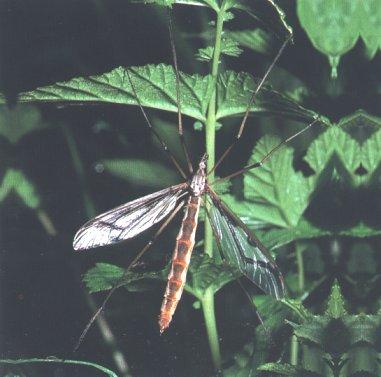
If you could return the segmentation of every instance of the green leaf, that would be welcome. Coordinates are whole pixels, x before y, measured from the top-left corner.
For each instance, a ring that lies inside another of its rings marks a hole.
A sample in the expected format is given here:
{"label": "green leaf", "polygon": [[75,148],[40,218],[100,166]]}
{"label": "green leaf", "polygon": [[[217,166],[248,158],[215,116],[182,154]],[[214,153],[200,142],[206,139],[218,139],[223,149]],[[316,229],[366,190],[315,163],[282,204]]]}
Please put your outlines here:
{"label": "green leaf", "polygon": [[[218,106],[217,115],[217,119],[244,114],[246,110],[253,93],[258,86],[259,80],[255,79],[250,75],[246,73],[238,73],[230,71],[226,71],[218,76],[217,87],[217,102]],[[264,85],[258,93],[253,103],[250,108],[250,112],[261,114],[272,114],[310,123],[319,115],[313,111],[305,109],[295,101],[288,97],[277,92],[267,85]]]}
{"label": "green leaf", "polygon": [[41,203],[41,199],[34,184],[26,177],[22,171],[14,169],[9,168],[5,173],[3,180],[0,187],[0,202],[2,202],[6,197],[12,193],[15,193],[21,199],[25,206],[33,209],[37,209]]}
{"label": "green leaf", "polygon": [[272,363],[268,363],[259,367],[258,370],[262,371],[266,371],[275,373],[279,375],[281,375],[295,377],[301,376],[299,368],[296,366],[288,364]]}
{"label": "green leaf", "polygon": [[[234,40],[228,37],[223,37],[221,40],[221,54],[227,55],[228,56],[237,57],[242,53],[242,49],[239,48],[238,44],[239,43]],[[205,61],[208,62],[212,60],[214,52],[214,47],[212,46],[207,46],[209,47],[199,49],[196,55],[196,58],[201,61]]]}
{"label": "green leaf", "polygon": [[337,281],[335,281],[333,286],[332,287],[330,295],[328,300],[326,312],[325,314],[330,317],[333,318],[337,319],[347,315],[347,313],[345,309],[345,304],[343,296],[339,285]]}
{"label": "green leaf", "polygon": [[368,58],[372,59],[381,48],[381,40],[379,30],[380,30],[381,16],[381,3],[377,0],[367,0],[369,1],[360,2],[361,5],[359,10],[360,14],[359,16],[361,20],[360,27],[360,34],[365,44],[367,51]]}
{"label": "green leaf", "polygon": [[332,69],[332,77],[336,77],[340,57],[354,47],[360,35],[367,47],[368,57],[373,57],[381,45],[381,40],[379,36],[379,28],[381,17],[381,5],[379,1],[375,0],[365,1],[339,0],[298,0],[297,7],[297,12],[301,25],[305,30],[315,48],[324,54],[328,56]]}
{"label": "green leaf", "polygon": [[308,149],[305,160],[316,173],[314,177],[315,180],[325,167],[334,154],[338,157],[343,165],[350,174],[354,181],[357,179],[355,172],[360,165],[361,159],[361,151],[359,143],[355,140],[346,132],[337,126],[334,126],[329,128],[318,137],[313,142]]}
{"label": "green leaf", "polygon": [[[253,212],[257,218],[272,224],[283,227],[292,227],[297,225],[303,213],[307,206],[310,193],[310,189],[306,180],[300,172],[295,172],[293,165],[293,151],[290,147],[285,147],[272,156],[262,167],[248,171],[244,177],[244,194],[245,198],[253,203]],[[280,138],[267,135],[259,140],[247,165],[260,161],[270,150],[280,143]]]}
{"label": "green leaf", "polygon": [[[118,67],[110,72],[94,76],[74,78],[68,81],[56,83],[49,86],[38,88],[30,92],[20,93],[19,102],[37,102],[62,103],[109,103],[131,105],[137,105],[133,90],[126,74],[126,68]],[[138,97],[144,106],[173,112],[177,112],[176,80],[173,67],[162,64],[156,65],[148,65],[141,67],[132,67],[128,69]],[[183,114],[204,122],[207,104],[207,96],[211,82],[211,76],[188,75],[181,73],[180,78],[181,106]]]}
{"label": "green leaf", "polygon": [[[146,272],[140,273],[129,270],[124,276],[125,271],[123,268],[113,265],[105,263],[97,263],[96,266],[88,270],[83,279],[90,293],[93,293],[110,289],[117,285],[124,286],[128,291],[133,292],[144,291],[148,289],[152,289],[155,281],[166,281],[168,273],[168,269],[167,268],[158,272]],[[121,281],[122,277],[124,281]]]}
{"label": "green leaf", "polygon": [[115,176],[137,185],[156,188],[169,186],[178,182],[179,178],[175,171],[157,162],[152,162],[136,159],[110,159],[101,161],[106,171]]}
{"label": "green leaf", "polygon": [[[109,103],[131,105],[138,105],[128,78],[125,68],[119,67],[110,72],[99,75],[82,78],[74,78],[65,82],[61,82],[19,94],[19,101],[31,103],[65,103],[69,104],[82,103]],[[163,64],[128,68],[135,89],[142,106],[173,112],[177,112],[176,80],[173,68]],[[247,74],[228,71],[223,73],[218,77],[217,84],[218,103],[217,120],[225,117],[243,114],[246,110],[251,94],[256,87],[258,82]],[[181,109],[183,114],[205,123],[207,106],[211,94],[212,76],[188,75],[180,72]],[[301,120],[311,121],[317,114],[300,106],[294,101],[265,86],[260,92],[251,108],[251,112],[270,114],[276,114]],[[5,101],[5,97],[0,97],[0,103]]]}
{"label": "green leaf", "polygon": [[97,263],[96,266],[88,270],[86,274],[84,275],[83,280],[91,294],[97,292],[111,289],[115,284],[117,284],[122,277],[124,273],[124,269],[117,266],[106,263]]}
{"label": "green leaf", "polygon": [[367,139],[362,146],[361,151],[361,161],[363,166],[367,171],[369,176],[373,175],[380,166],[381,164],[381,129],[380,129]]}
{"label": "green leaf", "polygon": [[207,289],[211,289],[213,292],[217,292],[225,285],[241,276],[241,274],[235,266],[231,266],[224,262],[220,263],[217,263],[207,255],[203,254],[202,256],[198,255],[193,255],[189,269],[189,274],[187,280],[186,286],[189,287],[192,292],[194,292],[195,296],[201,299]]}
{"label": "green leaf", "polygon": [[43,122],[39,111],[36,107],[28,105],[19,105],[14,108],[10,109],[5,106],[0,106],[0,135],[7,139],[10,143],[15,144],[21,139],[28,134],[47,127],[46,123]]}

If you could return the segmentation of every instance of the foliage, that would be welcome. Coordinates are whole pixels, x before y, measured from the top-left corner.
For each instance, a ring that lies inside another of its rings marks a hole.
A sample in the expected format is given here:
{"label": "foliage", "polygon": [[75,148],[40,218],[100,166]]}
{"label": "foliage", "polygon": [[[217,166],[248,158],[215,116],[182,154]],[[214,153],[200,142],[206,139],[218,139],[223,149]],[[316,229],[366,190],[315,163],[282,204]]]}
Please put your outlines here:
{"label": "foliage", "polygon": [[365,44],[368,57],[372,59],[381,47],[381,40],[379,36],[379,28],[381,17],[381,4],[378,0],[360,1],[342,0],[338,1],[334,0],[298,0],[297,10],[299,19],[316,49],[328,56],[330,64],[332,68],[332,77],[337,77],[337,68],[339,64],[340,57],[354,47],[360,37]]}
{"label": "foliage", "polygon": [[[185,290],[203,310],[205,327],[215,369],[221,368],[222,362],[213,301],[216,294],[225,307],[235,312],[229,325],[255,321],[255,314],[244,318],[246,307],[256,303],[263,322],[241,341],[242,347],[235,343],[224,355],[224,376],[251,376],[278,375],[301,377],[379,376],[379,339],[381,320],[379,312],[379,269],[381,138],[381,118],[360,109],[333,122],[324,113],[328,107],[321,106],[316,84],[307,83],[294,72],[274,67],[270,84],[268,79],[252,101],[252,96],[261,81],[250,73],[234,70],[234,64],[253,51],[256,59],[270,63],[283,43],[291,39],[293,32],[282,9],[273,1],[217,0],[152,0],[139,2],[174,8],[178,4],[214,12],[197,37],[204,43],[186,51],[202,63],[195,62],[191,73],[179,72],[181,112],[184,116],[185,137],[194,157],[205,148],[199,142],[205,131],[206,151],[213,162],[231,141],[244,113],[248,110],[247,126],[241,140],[246,148],[232,150],[248,166],[259,161],[276,147],[283,144],[261,167],[247,171],[242,177],[218,183],[213,187],[227,204],[255,233],[277,260],[285,278],[287,298],[279,302],[262,296],[252,286],[247,293],[250,303],[234,305],[224,295],[241,276],[236,267],[220,260],[208,232],[208,221],[204,223],[204,238],[199,241],[192,257]],[[10,196],[16,196],[22,205],[35,211],[42,224],[49,224],[49,217],[41,212],[45,202],[32,173],[18,159],[33,136],[54,130],[41,114],[39,108],[58,106],[73,109],[72,105],[122,105],[128,108],[142,106],[148,110],[159,110],[152,123],[177,158],[183,154],[176,128],[163,113],[174,114],[178,111],[176,73],[171,64],[147,62],[140,66],[116,67],[105,72],[68,78],[19,93],[17,106],[11,110],[5,107],[8,97],[0,95],[0,134],[4,148],[0,189],[0,205]],[[381,46],[377,32],[381,9],[377,1],[360,2],[321,0],[298,0],[297,15],[302,27],[316,49],[327,56],[332,68],[332,77],[336,77],[340,58],[355,46],[361,37],[368,58],[372,60]],[[122,157],[107,149],[82,160],[85,148],[66,125],[62,127],[75,170],[87,217],[93,216],[96,206],[91,196],[98,188],[89,189],[87,167],[96,161],[110,175],[121,180],[120,187],[139,191],[141,187],[155,190],[178,182],[178,174],[163,161],[152,158],[148,149],[161,147],[157,140],[147,143],[147,157],[134,156],[136,146],[128,140],[123,146]],[[90,293],[107,291],[116,285],[124,287],[129,294],[153,290],[167,282],[169,266],[161,270],[142,269],[138,264],[127,270],[121,264],[98,262],[86,272],[83,279]],[[318,316],[334,276],[354,300],[345,299],[337,282],[332,286],[324,314]],[[281,142],[316,120],[317,124],[290,144]],[[126,129],[139,132],[147,125],[128,121]],[[120,127],[113,147],[126,137]],[[242,14],[247,23],[240,24]],[[211,171],[210,182],[216,178]],[[195,73],[200,66],[203,74]],[[184,165],[184,156],[178,159]]]}

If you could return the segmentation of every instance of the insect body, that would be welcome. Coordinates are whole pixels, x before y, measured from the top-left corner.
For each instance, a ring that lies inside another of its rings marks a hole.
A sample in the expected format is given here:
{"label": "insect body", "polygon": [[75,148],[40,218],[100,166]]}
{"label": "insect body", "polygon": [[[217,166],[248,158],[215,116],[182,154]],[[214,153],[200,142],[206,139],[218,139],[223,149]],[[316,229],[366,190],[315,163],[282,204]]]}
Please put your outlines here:
{"label": "insect body", "polygon": [[181,296],[186,280],[186,276],[195,242],[195,235],[197,227],[199,211],[203,196],[211,205],[211,212],[209,216],[216,241],[222,254],[239,268],[246,276],[267,293],[277,298],[281,298],[284,292],[282,275],[269,253],[259,241],[233,213],[227,207],[208,184],[205,170],[207,157],[205,154],[201,160],[197,171],[189,182],[179,184],[135,200],[98,216],[81,227],[75,236],[73,246],[75,250],[82,250],[115,243],[135,236],[171,214],[179,201],[179,207],[185,207],[185,214],[177,237],[166,289],[159,318],[160,331],[163,332],[169,325]]}

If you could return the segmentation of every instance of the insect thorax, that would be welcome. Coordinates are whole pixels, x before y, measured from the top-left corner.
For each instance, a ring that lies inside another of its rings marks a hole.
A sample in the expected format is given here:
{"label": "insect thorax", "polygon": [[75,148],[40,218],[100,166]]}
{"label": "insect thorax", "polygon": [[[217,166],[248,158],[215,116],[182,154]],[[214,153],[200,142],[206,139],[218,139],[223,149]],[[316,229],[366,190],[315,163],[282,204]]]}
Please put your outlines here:
{"label": "insect thorax", "polygon": [[206,175],[205,171],[206,169],[206,165],[207,155],[205,154],[200,161],[198,169],[196,173],[193,177],[190,184],[190,189],[192,193],[192,195],[196,196],[200,196],[205,192],[206,180]]}

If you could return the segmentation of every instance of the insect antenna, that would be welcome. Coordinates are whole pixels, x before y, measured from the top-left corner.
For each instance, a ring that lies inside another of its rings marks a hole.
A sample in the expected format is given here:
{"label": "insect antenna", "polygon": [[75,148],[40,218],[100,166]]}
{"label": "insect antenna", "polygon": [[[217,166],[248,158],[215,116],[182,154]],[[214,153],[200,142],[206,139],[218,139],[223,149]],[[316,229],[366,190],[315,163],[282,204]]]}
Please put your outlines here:
{"label": "insect antenna", "polygon": [[224,177],[216,179],[212,184],[230,179],[240,175],[248,171],[262,166],[265,162],[269,160],[272,155],[279,149],[284,146],[292,140],[298,136],[306,131],[315,124],[321,120],[319,118],[315,118],[313,121],[301,130],[287,138],[282,141],[268,152],[260,161],[253,163],[239,170]]}
{"label": "insect antenna", "polygon": [[145,120],[148,127],[160,143],[162,147],[167,154],[179,173],[185,180],[188,178],[181,167],[179,163],[174,156],[170,151],[165,141],[161,138],[159,134],[155,129],[137,94],[135,86],[132,80],[132,78],[128,69],[125,69],[125,74],[126,74],[134,95],[136,101]]}
{"label": "insect antenna", "polygon": [[180,76],[178,66],[178,62],[175,43],[173,29],[174,29],[173,25],[173,21],[170,8],[167,9],[168,26],[172,56],[174,67],[176,82],[176,91],[178,115],[178,132],[180,141],[187,163],[189,171],[192,176],[193,172],[193,168],[190,157],[190,154],[184,137],[181,107],[180,79]]}
{"label": "insect antenna", "polygon": [[125,270],[122,277],[119,280],[111,289],[106,296],[101,304],[90,319],[81,334],[72,352],[76,352],[79,348],[91,327],[94,322],[102,311],[104,310],[105,306],[115,291],[120,287],[124,285],[126,278],[128,273],[145,253],[154,243],[157,238],[164,230],[178,212],[183,206],[185,202],[181,201],[173,211],[170,215],[141,250],[135,257]]}
{"label": "insect antenna", "polygon": [[212,173],[223,161],[228,155],[232,149],[240,139],[244,130],[248,117],[250,113],[250,110],[255,101],[257,95],[260,90],[277,62],[282,54],[287,45],[292,39],[292,34],[290,34],[283,43],[279,50],[277,54],[267,69],[264,75],[258,84],[256,88],[252,94],[249,101],[244,115],[241,122],[240,126],[233,142],[228,146],[224,152],[215,164],[213,168],[208,172],[208,175]]}

